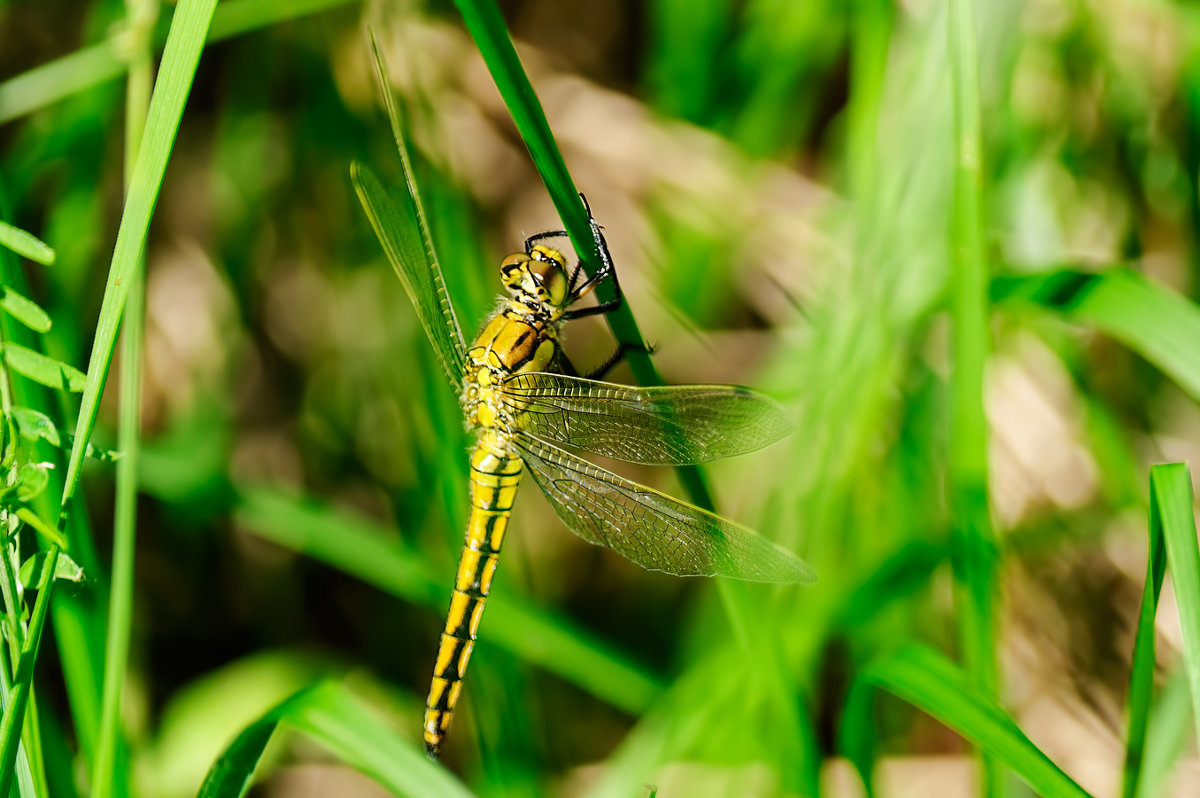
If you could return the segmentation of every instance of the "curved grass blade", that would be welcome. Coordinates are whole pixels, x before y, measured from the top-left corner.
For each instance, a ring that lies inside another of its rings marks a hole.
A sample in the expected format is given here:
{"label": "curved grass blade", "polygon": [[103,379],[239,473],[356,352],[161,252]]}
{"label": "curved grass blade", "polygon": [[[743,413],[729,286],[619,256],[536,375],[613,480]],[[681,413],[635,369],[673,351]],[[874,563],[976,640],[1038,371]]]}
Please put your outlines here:
{"label": "curved grass blade", "polygon": [[1178,463],[1151,467],[1151,488],[1156,500],[1155,505],[1158,511],[1180,617],[1184,647],[1184,667],[1188,675],[1192,696],[1194,719],[1200,734],[1200,549],[1198,545],[1190,474],[1186,465]]}
{"label": "curved grass blade", "polygon": [[132,173],[99,316],[82,400],[66,474],[61,502],[64,512],[74,494],[80,470],[113,354],[117,332],[132,279],[143,252],[150,220],[215,6],[217,0],[181,0],[173,17],[152,99],[141,146]]}
{"label": "curved grass blade", "polygon": [[1125,267],[1116,267],[1099,274],[1067,269],[1032,276],[999,278],[993,282],[992,293],[996,299],[1032,302],[1061,312],[1069,320],[1093,326],[1125,344],[1151,362],[1173,379],[1196,400],[1200,402],[1200,349],[1193,344],[1200,339],[1200,308],[1183,296]]}
{"label": "curved grass blade", "polygon": [[1155,641],[1155,619],[1166,563],[1158,490],[1154,490],[1152,477],[1149,518],[1149,552],[1146,576],[1133,653],[1128,702],[1129,716],[1122,794],[1126,798],[1133,798],[1137,793],[1143,762],[1148,719],[1153,696],[1156,660]]}
{"label": "curved grass blade", "polygon": [[654,465],[669,465],[701,463],[754,451],[773,443],[791,431],[793,425],[779,405],[767,397],[741,387],[726,385],[681,385],[644,388],[596,381],[553,373],[536,372],[513,375],[501,385],[502,400],[511,407],[522,429],[554,445],[571,446],[627,462]]}
{"label": "curved grass blade", "polygon": [[969,682],[966,674],[938,652],[923,646],[911,646],[900,650],[876,662],[864,672],[862,678],[891,692],[947,725],[980,748],[983,752],[1008,766],[1039,795],[1049,798],[1087,798],[1090,794],[1068,776],[1026,737],[1009,715],[990,698],[979,693]]}
{"label": "curved grass blade", "polygon": [[1136,798],[1157,798],[1168,793],[1168,786],[1173,766],[1187,743],[1194,739],[1194,733],[1189,731],[1193,714],[1188,697],[1189,687],[1186,671],[1178,670],[1170,678],[1157,697],[1151,711],[1146,737],[1145,754],[1142,762]]}
{"label": "curved grass blade", "polygon": [[472,794],[444,770],[428,761],[416,747],[404,741],[363,708],[344,686],[330,681],[301,690],[278,704],[241,732],[212,765],[197,798],[238,798],[245,795],[264,750],[280,725],[294,728],[325,747],[343,761],[369,776],[396,795],[438,798],[467,798]]}

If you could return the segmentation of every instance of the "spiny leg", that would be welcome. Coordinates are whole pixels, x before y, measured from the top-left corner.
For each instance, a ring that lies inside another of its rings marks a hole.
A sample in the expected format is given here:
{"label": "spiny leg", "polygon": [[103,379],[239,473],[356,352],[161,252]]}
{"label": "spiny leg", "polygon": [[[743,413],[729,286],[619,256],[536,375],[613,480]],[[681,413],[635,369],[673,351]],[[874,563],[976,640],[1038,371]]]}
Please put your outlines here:
{"label": "spiny leg", "polygon": [[526,254],[532,254],[533,247],[536,243],[547,239],[567,236],[566,231],[548,231],[532,235],[526,238],[524,244],[524,249]]}
{"label": "spiny leg", "polygon": [[650,355],[654,353],[656,347],[637,344],[626,344],[622,343],[604,362],[583,377],[590,380],[603,380],[611,370],[624,360],[628,352],[633,351],[641,352]]}

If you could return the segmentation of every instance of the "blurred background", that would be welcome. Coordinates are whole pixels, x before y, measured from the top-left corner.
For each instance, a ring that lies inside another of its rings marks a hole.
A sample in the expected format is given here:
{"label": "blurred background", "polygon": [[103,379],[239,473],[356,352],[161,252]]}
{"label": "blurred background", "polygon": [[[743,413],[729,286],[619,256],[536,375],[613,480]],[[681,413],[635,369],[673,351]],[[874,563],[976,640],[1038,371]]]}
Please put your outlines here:
{"label": "blurred background", "polygon": [[[646,572],[571,536],[530,482],[524,486],[444,762],[485,795],[645,795],[723,795],[864,794],[846,760],[848,691],[858,669],[878,653],[916,639],[956,652],[948,545],[949,222],[953,152],[945,9],[938,0],[661,0],[581,4],[515,0],[500,5],[572,174],[607,233],[626,296],[667,382],[734,382],[769,392],[789,407],[798,431],[765,451],[706,468],[720,511],[790,547],[819,571],[815,587],[746,587],[758,620],[786,661],[787,708],[745,653],[717,585]],[[410,101],[421,188],[459,319],[470,336],[495,301],[498,261],[531,234],[560,226],[494,86],[451,3],[328,3],[325,9],[268,16],[205,48],[158,203],[148,245],[143,494],[139,508],[134,644],[125,714],[135,792],[162,797],[192,795],[220,748],[270,704],[323,675],[345,677],[401,737],[419,745],[421,711],[465,521],[467,446],[456,403],[350,186],[348,164],[360,158],[400,188],[399,163],[371,74],[363,23],[376,24],[395,88]],[[1149,362],[1102,334],[1020,303],[994,306],[986,377],[991,509],[1001,546],[998,648],[1004,701],[1028,736],[1089,790],[1108,796],[1119,786],[1125,692],[1146,560],[1147,467],[1200,455],[1197,401]],[[1127,265],[1194,301],[1200,272],[1200,17],[1192,5],[1154,0],[998,0],[978,3],[987,251],[994,276]],[[54,246],[57,264],[28,270],[34,296],[54,317],[46,351],[85,368],[122,204],[124,81],[99,81],[52,103],[16,108],[2,81],[127,32],[122,3],[8,0],[0,6],[0,215]],[[978,787],[968,746],[938,723],[893,699],[866,710],[880,754],[880,795],[972,795]],[[255,796],[380,795],[377,785],[295,736],[274,747]],[[101,607],[111,540],[113,466],[92,462],[82,479],[100,570],[75,592]],[[615,345],[601,320],[571,324],[565,346],[581,370],[604,360]],[[1168,597],[1158,627],[1165,706],[1187,704],[1170,666],[1181,644]],[[66,756],[73,753],[72,713],[48,655],[39,712],[66,730]],[[1200,766],[1189,752],[1159,787],[1185,795]],[[630,467],[622,474],[681,496],[671,471]],[[118,390],[110,379],[97,438],[113,446]]]}

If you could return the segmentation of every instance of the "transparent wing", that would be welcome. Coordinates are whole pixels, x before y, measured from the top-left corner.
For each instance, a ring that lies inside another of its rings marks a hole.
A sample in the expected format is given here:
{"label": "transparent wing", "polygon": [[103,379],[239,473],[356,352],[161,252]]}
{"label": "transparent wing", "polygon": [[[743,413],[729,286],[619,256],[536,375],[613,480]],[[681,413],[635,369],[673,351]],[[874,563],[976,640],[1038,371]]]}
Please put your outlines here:
{"label": "transparent wing", "polygon": [[502,396],[519,427],[552,444],[573,446],[622,461],[654,465],[671,465],[699,463],[752,451],[776,441],[790,431],[793,426],[780,406],[769,398],[741,387],[722,385],[689,385],[642,388],[595,381],[566,375],[539,372],[514,375],[503,382]]}
{"label": "transparent wing", "polygon": [[461,393],[465,366],[465,346],[435,253],[425,243],[411,206],[402,213],[375,176],[366,166],[356,162],[351,166],[351,176],[362,205],[393,267],[407,291],[445,372],[456,393]]}
{"label": "transparent wing", "polygon": [[592,543],[610,548],[645,568],[680,575],[718,575],[758,582],[814,582],[814,571],[794,555],[747,528],[642,485],[638,485],[522,432],[514,439],[529,470],[564,523],[579,536]]}

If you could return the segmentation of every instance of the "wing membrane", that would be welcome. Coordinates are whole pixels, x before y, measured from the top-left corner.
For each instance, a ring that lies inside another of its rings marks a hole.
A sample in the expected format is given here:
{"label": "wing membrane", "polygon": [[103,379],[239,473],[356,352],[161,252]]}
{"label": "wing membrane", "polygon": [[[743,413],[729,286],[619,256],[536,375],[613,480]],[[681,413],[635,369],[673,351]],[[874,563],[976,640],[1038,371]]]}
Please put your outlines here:
{"label": "wing membrane", "polygon": [[642,388],[595,381],[558,374],[538,372],[514,375],[503,382],[502,396],[521,428],[552,444],[576,447],[627,462],[656,465],[700,463],[760,449],[788,433],[792,426],[782,408],[771,399],[744,388],[725,385],[689,385]]}
{"label": "wing membrane", "polygon": [[638,485],[527,434],[519,433],[514,439],[529,470],[564,523],[579,536],[592,543],[610,548],[645,568],[680,575],[718,575],[758,582],[810,582],[816,580],[813,570],[794,555],[747,528],[642,485]]}
{"label": "wing membrane", "polygon": [[393,267],[405,288],[443,368],[456,393],[461,393],[465,364],[465,346],[435,253],[424,242],[411,205],[402,213],[375,176],[366,166],[356,162],[351,167],[352,180],[365,211]]}

